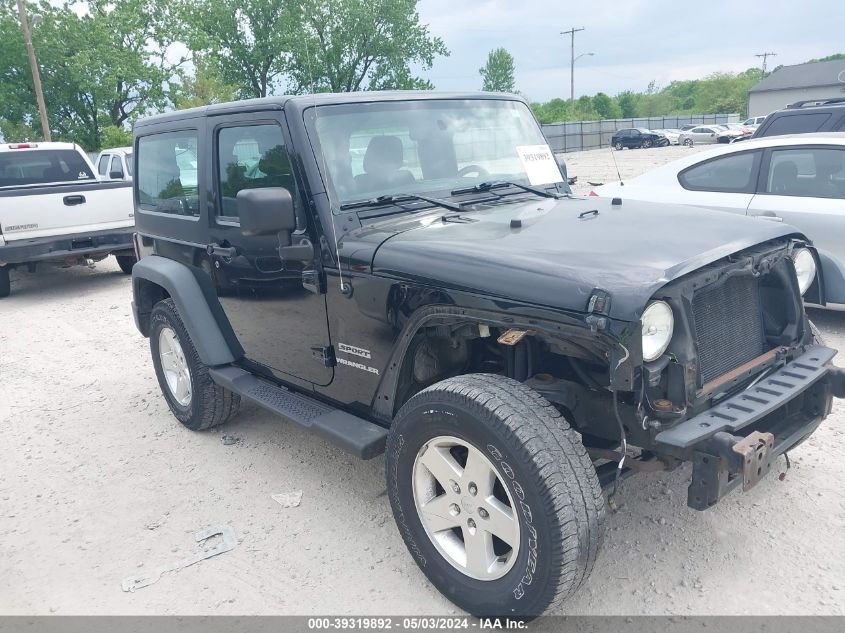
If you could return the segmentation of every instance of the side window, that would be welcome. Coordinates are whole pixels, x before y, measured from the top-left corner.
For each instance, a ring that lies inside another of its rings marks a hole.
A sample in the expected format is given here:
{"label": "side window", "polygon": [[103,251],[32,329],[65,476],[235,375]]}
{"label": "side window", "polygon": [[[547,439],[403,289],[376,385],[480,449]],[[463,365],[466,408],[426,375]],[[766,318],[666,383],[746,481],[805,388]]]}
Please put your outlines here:
{"label": "side window", "polygon": [[820,130],[831,116],[829,113],[806,113],[781,116],[774,119],[765,130],[766,136],[816,132]]}
{"label": "side window", "polygon": [[796,148],[773,151],[765,192],[776,195],[845,199],[845,148]]}
{"label": "side window", "polygon": [[137,191],[138,203],[142,210],[179,215],[198,216],[199,212],[197,147],[198,141],[197,131],[190,131],[169,132],[140,137],[138,144],[138,158]]}
{"label": "side window", "polygon": [[101,176],[107,176],[107,168],[109,160],[109,154],[104,154],[99,158],[98,165],[98,174]]}
{"label": "side window", "polygon": [[217,135],[217,149],[216,160],[218,173],[219,199],[217,214],[226,218],[235,219],[239,217],[237,205],[237,195],[240,190],[271,187],[283,187],[289,190],[296,201],[295,182],[292,168],[284,142],[281,129],[277,124],[260,124],[255,125],[221,128]]}
{"label": "side window", "polygon": [[113,174],[115,175],[115,178],[123,178],[124,174],[121,160],[120,156],[116,155],[112,157],[111,164],[109,168],[109,177]]}
{"label": "side window", "polygon": [[680,183],[685,189],[692,190],[736,193],[749,192],[753,190],[756,163],[760,152],[745,152],[738,154],[713,159],[686,169],[679,174],[678,178]]}

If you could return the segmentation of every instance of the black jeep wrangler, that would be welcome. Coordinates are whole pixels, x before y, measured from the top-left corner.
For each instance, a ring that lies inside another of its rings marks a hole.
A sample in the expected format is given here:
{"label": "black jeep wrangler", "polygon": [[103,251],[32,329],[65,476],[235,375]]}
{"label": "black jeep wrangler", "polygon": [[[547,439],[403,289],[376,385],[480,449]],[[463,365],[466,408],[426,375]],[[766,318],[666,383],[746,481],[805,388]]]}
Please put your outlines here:
{"label": "black jeep wrangler", "polygon": [[[845,390],[842,373],[830,366],[835,351],[820,344],[806,316],[793,259],[806,250],[818,261],[811,243],[791,227],[678,207],[573,196],[526,102],[512,95],[401,92],[281,97],[222,104],[154,116],[136,124],[134,142],[138,264],[133,268],[134,314],[139,331],[148,338],[160,387],[174,415],[193,431],[230,421],[246,398],[366,460],[385,452],[387,490],[400,533],[421,570],[450,600],[473,614],[533,616],[557,604],[581,586],[594,564],[601,543],[607,502],[602,491],[628,474],[693,464],[687,504],[704,511],[735,488],[749,489],[772,468],[776,458],[809,437]],[[825,303],[818,277],[806,290],[807,301]]]}

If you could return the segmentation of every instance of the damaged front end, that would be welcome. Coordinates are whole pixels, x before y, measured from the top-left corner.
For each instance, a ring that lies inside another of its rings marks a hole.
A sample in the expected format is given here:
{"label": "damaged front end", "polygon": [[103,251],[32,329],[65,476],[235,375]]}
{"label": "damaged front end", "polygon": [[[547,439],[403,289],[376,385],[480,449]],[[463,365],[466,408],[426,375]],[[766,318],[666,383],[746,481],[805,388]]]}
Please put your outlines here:
{"label": "damaged front end", "polygon": [[[670,469],[685,461],[693,462],[693,474],[688,493],[688,506],[701,510],[712,506],[734,488],[750,489],[771,469],[775,459],[807,438],[830,412],[832,397],[845,395],[843,372],[830,364],[836,352],[816,341],[804,310],[793,254],[809,247],[799,240],[772,240],[721,260],[667,284],[651,298],[670,307],[674,319],[671,339],[659,355],[646,363],[639,337],[620,337],[618,349],[610,359],[609,385],[605,393],[582,394],[572,412],[577,427],[584,433],[608,439],[617,438],[643,450],[639,461],[651,459]],[[823,303],[818,276],[803,292],[808,301]],[[617,463],[626,457],[619,452]],[[633,459],[627,465],[639,467]]]}

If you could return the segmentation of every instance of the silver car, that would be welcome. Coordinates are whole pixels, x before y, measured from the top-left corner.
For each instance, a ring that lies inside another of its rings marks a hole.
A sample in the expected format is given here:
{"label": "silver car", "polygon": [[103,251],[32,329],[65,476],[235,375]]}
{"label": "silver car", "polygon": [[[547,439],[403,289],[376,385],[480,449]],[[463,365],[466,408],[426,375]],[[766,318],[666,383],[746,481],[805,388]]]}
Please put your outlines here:
{"label": "silver car", "polygon": [[795,226],[812,240],[819,252],[827,302],[845,304],[845,133],[812,133],[797,135],[764,137],[705,151],[668,164],[626,181],[624,185],[608,184],[596,189],[595,195],[667,203],[692,205],[743,214],[765,221],[784,222]]}
{"label": "silver car", "polygon": [[709,143],[716,143],[718,134],[722,131],[717,125],[701,125],[680,133],[679,140],[679,144],[689,146],[696,144]]}

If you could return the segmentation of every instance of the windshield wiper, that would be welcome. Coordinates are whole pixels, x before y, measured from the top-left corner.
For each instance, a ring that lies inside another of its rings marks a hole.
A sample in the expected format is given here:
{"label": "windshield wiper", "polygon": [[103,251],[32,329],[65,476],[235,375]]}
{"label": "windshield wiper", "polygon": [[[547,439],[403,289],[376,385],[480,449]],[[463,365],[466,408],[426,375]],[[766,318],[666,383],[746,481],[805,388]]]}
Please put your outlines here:
{"label": "windshield wiper", "polygon": [[457,195],[480,192],[484,192],[499,188],[510,187],[515,187],[534,194],[544,197],[558,199],[564,198],[568,196],[557,192],[551,192],[535,187],[525,185],[510,181],[497,180],[495,181],[486,181],[470,187],[456,189],[451,191],[451,195]]}
{"label": "windshield wiper", "polygon": [[373,206],[382,206],[417,200],[427,202],[431,204],[443,207],[450,210],[459,212],[463,210],[461,206],[441,199],[414,194],[393,194],[391,195],[383,195],[367,200],[356,201],[342,204],[339,210],[345,210]]}

